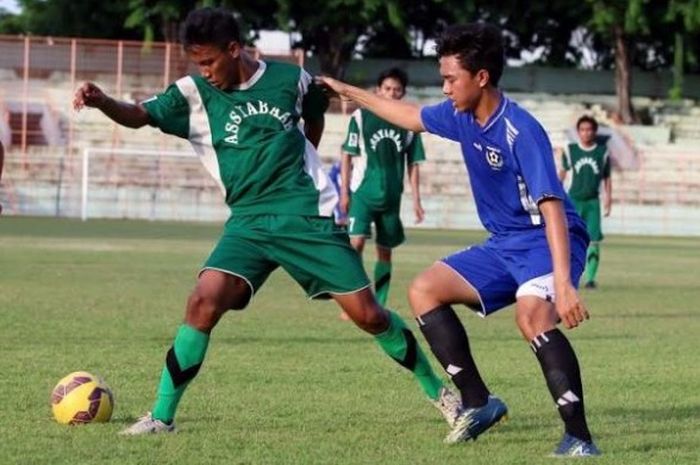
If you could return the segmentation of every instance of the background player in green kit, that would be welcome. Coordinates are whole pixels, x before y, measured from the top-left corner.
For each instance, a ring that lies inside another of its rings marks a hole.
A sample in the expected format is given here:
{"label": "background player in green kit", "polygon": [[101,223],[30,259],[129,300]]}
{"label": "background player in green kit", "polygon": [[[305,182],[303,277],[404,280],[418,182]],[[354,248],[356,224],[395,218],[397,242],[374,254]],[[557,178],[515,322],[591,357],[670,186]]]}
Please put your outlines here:
{"label": "background player in green kit", "polygon": [[612,184],[609,152],[606,144],[598,142],[597,138],[598,122],[591,116],[582,116],[577,122],[577,131],[581,142],[568,145],[564,151],[561,162],[560,179],[565,181],[568,171],[572,172],[571,184],[568,192],[578,213],[586,223],[591,242],[587,251],[586,266],[586,280],[585,287],[591,289],[597,286],[596,279],[600,258],[600,242],[603,238],[601,225],[600,186],[602,182],[604,189],[604,205],[603,212],[606,217],[610,215],[612,202]]}
{"label": "background player in green kit", "polygon": [[351,247],[346,232],[335,225],[331,215],[338,196],[322,168],[315,149],[322,132],[327,99],[306,71],[294,65],[256,60],[242,48],[238,25],[231,13],[223,9],[205,8],[190,12],[183,27],[182,42],[189,59],[197,66],[200,75],[181,78],[164,92],[140,104],[121,103],[107,96],[93,83],[85,83],[75,92],[74,108],[95,107],[117,123],[134,128],[152,124],[167,133],[188,139],[207,170],[219,183],[231,212],[219,241],[205,263],[187,303],[184,320],[167,355],[154,408],[122,433],[131,435],[174,431],[174,416],[182,394],[202,365],[213,328],[228,309],[243,309],[273,270],[281,266],[302,286],[310,297],[332,297],[361,329],[373,335],[383,351],[414,374],[426,394],[451,422],[461,404],[435,375],[413,335],[398,315],[377,305],[359,256]]}
{"label": "background player in green kit", "polygon": [[[380,304],[385,306],[388,296],[392,271],[391,250],[404,242],[405,238],[400,215],[401,198],[404,185],[404,170],[408,167],[416,223],[422,223],[424,216],[419,189],[419,164],[426,159],[420,135],[391,124],[365,109],[358,109],[352,114],[342,152],[340,203],[340,211],[347,214],[347,225],[352,245],[362,255],[366,238],[371,236],[371,224],[375,223],[377,256],[374,271],[375,294]],[[408,82],[407,74],[402,69],[392,68],[381,73],[377,80],[376,93],[380,96],[397,100],[403,98]]]}

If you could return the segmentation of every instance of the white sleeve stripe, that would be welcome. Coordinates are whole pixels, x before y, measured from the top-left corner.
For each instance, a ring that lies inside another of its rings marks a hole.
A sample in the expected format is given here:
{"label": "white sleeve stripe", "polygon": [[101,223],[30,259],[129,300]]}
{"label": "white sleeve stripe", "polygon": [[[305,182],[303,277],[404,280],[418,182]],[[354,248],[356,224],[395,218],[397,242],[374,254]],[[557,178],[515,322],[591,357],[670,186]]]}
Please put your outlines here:
{"label": "white sleeve stripe", "polygon": [[225,195],[226,191],[221,178],[217,155],[213,145],[212,133],[207,112],[196,84],[190,75],[175,81],[178,89],[189,104],[190,112],[189,119],[190,125],[188,138],[192,147],[198,156],[201,162],[220,187],[221,191]]}

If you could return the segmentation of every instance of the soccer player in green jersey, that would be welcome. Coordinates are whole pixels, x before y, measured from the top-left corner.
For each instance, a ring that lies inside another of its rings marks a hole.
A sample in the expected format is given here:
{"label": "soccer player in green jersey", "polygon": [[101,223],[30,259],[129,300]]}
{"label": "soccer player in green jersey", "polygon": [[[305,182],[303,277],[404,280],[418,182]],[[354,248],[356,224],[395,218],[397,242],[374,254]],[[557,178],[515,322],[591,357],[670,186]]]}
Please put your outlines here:
{"label": "soccer player in green jersey", "polygon": [[[380,304],[385,305],[388,297],[392,267],[392,249],[404,242],[405,238],[400,215],[401,198],[404,184],[404,171],[407,164],[413,199],[413,207],[416,223],[422,223],[424,216],[419,189],[419,164],[426,159],[420,135],[391,124],[365,109],[358,109],[352,115],[342,150],[340,204],[340,212],[347,215],[347,226],[352,246],[362,255],[366,238],[371,236],[371,224],[375,223],[377,258],[374,269],[375,294]],[[380,96],[397,100],[403,98],[408,82],[408,75],[402,69],[392,68],[381,73],[377,80],[376,93]]]}
{"label": "soccer player in green jersey", "polygon": [[461,405],[434,373],[413,335],[398,315],[379,306],[372,293],[360,257],[351,246],[346,232],[334,224],[332,213],[338,197],[320,163],[316,148],[321,136],[327,99],[306,71],[294,65],[254,59],[242,46],[238,24],[230,12],[217,8],[202,8],[189,13],[181,34],[185,51],[201,75],[181,78],[162,93],[140,104],[115,101],[92,83],[84,83],[75,93],[74,108],[96,107],[115,122],[133,128],[152,125],[169,134],[188,139],[207,170],[217,179],[231,212],[220,239],[204,265],[186,305],[185,318],[166,357],[154,409],[123,432],[131,435],[174,431],[174,416],[183,392],[203,363],[213,328],[228,309],[243,309],[275,268],[283,267],[305,290],[310,297],[332,297],[361,329],[372,334],[385,353],[414,374],[425,393],[451,422]]}
{"label": "soccer player in green jersey", "polygon": [[596,279],[600,258],[600,243],[603,239],[601,224],[600,185],[604,187],[604,196],[603,213],[606,217],[610,215],[612,202],[612,188],[611,169],[609,152],[605,143],[598,143],[597,137],[598,123],[592,116],[583,115],[577,122],[577,131],[581,142],[568,145],[563,152],[561,163],[562,168],[558,174],[562,182],[566,179],[568,171],[572,171],[572,179],[568,193],[578,213],[585,221],[591,241],[587,251],[586,264],[586,281],[584,287],[590,289],[595,289],[597,285]]}

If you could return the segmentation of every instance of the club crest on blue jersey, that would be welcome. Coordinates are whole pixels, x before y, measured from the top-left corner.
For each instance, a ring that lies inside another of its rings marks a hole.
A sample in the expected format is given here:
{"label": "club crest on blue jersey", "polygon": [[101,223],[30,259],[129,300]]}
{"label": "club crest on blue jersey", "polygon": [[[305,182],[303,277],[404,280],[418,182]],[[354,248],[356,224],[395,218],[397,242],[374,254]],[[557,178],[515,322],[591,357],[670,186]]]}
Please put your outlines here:
{"label": "club crest on blue jersey", "polygon": [[485,154],[486,160],[493,170],[500,170],[503,166],[503,158],[501,154],[499,149],[487,146]]}

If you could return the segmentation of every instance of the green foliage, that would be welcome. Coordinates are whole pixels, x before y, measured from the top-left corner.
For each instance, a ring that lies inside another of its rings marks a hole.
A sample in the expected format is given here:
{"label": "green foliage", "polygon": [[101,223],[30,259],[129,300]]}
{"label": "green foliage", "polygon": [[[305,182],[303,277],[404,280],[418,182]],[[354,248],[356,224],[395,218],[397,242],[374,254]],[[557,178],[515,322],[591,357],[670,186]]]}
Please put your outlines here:
{"label": "green foliage", "polygon": [[594,30],[605,35],[612,35],[612,32],[615,27],[621,27],[626,34],[643,34],[649,31],[649,18],[645,12],[645,5],[649,4],[649,0],[586,0],[592,7],[592,15],[590,23]]}
{"label": "green foliage", "polygon": [[[116,433],[151,407],[158,378],[199,266],[220,233],[221,225],[120,221],[81,221],[3,217],[0,238],[3,275],[0,284],[0,334],[3,350],[0,430],[3,463],[30,465],[116,465],[161,463],[189,465],[237,464],[294,465],[436,464],[513,465],[560,463],[548,457],[563,431],[535,358],[515,328],[511,308],[482,320],[463,307],[455,307],[468,329],[472,348],[488,385],[510,405],[510,420],[476,441],[452,447],[441,443],[448,428],[405,371],[381,353],[369,336],[337,318],[338,308],[331,302],[308,302],[299,286],[278,269],[245,311],[226,314],[213,334],[206,362],[183,398],[177,420],[180,434],[139,438],[120,438]],[[698,302],[697,269],[700,257],[697,239],[607,236],[598,290],[582,294],[593,316],[581,328],[567,332],[582,365],[589,425],[604,455],[593,462],[608,465],[696,465],[700,432],[697,427],[700,375],[697,369]],[[116,408],[110,424],[63,427],[51,421],[48,401],[51,388],[64,375],[82,368],[104,376],[115,392]],[[424,348],[428,348],[410,315],[404,294],[410,280],[436,258],[484,238],[480,231],[407,231],[410,241],[396,250],[390,304],[405,318]]]}
{"label": "green foliage", "polygon": [[22,12],[18,15],[9,15],[0,20],[0,31],[7,33],[22,33],[35,35],[80,37],[133,39],[139,37],[122,26],[128,14],[128,5],[124,2],[96,2],[89,0],[18,0]]}
{"label": "green foliage", "polygon": [[[688,65],[692,66],[697,63],[697,53],[700,49],[697,44],[700,38],[700,0],[670,0],[664,20],[674,28],[673,71],[674,80],[672,86],[669,90],[669,97],[674,100],[680,100],[683,95],[683,82],[684,68]],[[695,48],[691,47],[694,42]]]}

